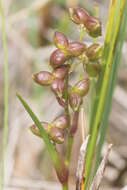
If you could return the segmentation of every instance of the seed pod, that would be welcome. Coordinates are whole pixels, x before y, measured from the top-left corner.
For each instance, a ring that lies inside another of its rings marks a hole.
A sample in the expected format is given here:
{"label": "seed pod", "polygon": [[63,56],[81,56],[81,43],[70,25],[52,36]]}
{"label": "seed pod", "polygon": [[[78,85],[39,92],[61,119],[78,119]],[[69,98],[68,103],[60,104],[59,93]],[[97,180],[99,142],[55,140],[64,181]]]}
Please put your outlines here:
{"label": "seed pod", "polygon": [[102,30],[102,26],[100,25],[102,25],[100,20],[97,18],[91,16],[90,15],[84,24],[88,31],[89,35],[96,38],[96,37],[101,36]]}
{"label": "seed pod", "polygon": [[70,8],[69,10],[69,14],[72,21],[77,24],[85,24],[83,23],[87,21],[85,20],[87,20],[89,16],[87,12],[82,8]]}
{"label": "seed pod", "polygon": [[59,153],[58,151],[57,153],[58,157],[56,161],[55,169],[57,174],[57,176],[61,184],[67,184],[68,183],[69,171],[69,170],[65,164],[60,154]]}
{"label": "seed pod", "polygon": [[83,103],[82,97],[78,94],[74,92],[73,92],[69,94],[69,102],[71,107],[73,111],[77,111],[82,103]]}
{"label": "seed pod", "polygon": [[51,84],[53,77],[52,73],[51,73],[47,71],[42,71],[38,73],[33,75],[33,80],[37,83],[41,85],[42,85],[46,86]]}
{"label": "seed pod", "polygon": [[78,123],[79,111],[75,111],[77,112],[74,112],[73,119],[72,118],[72,123],[70,131],[70,136],[74,136],[76,132],[78,127]]}
{"label": "seed pod", "polygon": [[86,95],[89,89],[89,78],[83,78],[85,79],[81,80],[80,81],[76,83],[72,90],[76,93],[80,95],[81,96],[82,96]]}
{"label": "seed pod", "polygon": [[87,46],[86,45],[79,42],[73,42],[69,43],[69,44],[67,48],[67,52],[72,56],[75,56],[76,57],[80,55],[86,50]]}
{"label": "seed pod", "polygon": [[66,66],[62,66],[60,67],[55,69],[52,73],[54,78],[57,78],[64,79],[66,75],[68,72],[68,67]]}
{"label": "seed pod", "polygon": [[[35,124],[31,126],[30,129],[33,134],[39,137],[42,137],[40,132],[37,126]],[[49,124],[46,122],[41,122],[43,128],[47,131],[48,131]]]}
{"label": "seed pod", "polygon": [[85,69],[85,71],[92,77],[96,77],[100,74],[101,70],[101,65],[98,63],[91,63],[84,65]]}
{"label": "seed pod", "polygon": [[60,32],[58,32],[56,31],[54,35],[54,42],[57,48],[59,49],[63,49],[63,50],[67,48],[68,44],[68,41],[65,35]]}
{"label": "seed pod", "polygon": [[51,89],[55,94],[57,96],[61,98],[63,94],[65,87],[64,80],[62,79],[56,78],[52,81],[51,85]]}
{"label": "seed pod", "polygon": [[49,133],[50,138],[55,142],[59,144],[62,144],[64,141],[64,131],[62,129],[54,127],[51,127]]}
{"label": "seed pod", "polygon": [[88,48],[86,52],[86,54],[90,61],[94,61],[102,57],[103,48],[100,44],[96,43],[94,44],[93,44],[90,46]]}
{"label": "seed pod", "polygon": [[56,50],[51,54],[50,59],[50,63],[53,68],[56,68],[64,64],[67,59],[67,55],[64,54],[66,53],[62,50],[56,49],[58,50]]}
{"label": "seed pod", "polygon": [[51,123],[51,126],[62,129],[66,129],[68,126],[68,116],[66,115],[62,115],[58,117]]}

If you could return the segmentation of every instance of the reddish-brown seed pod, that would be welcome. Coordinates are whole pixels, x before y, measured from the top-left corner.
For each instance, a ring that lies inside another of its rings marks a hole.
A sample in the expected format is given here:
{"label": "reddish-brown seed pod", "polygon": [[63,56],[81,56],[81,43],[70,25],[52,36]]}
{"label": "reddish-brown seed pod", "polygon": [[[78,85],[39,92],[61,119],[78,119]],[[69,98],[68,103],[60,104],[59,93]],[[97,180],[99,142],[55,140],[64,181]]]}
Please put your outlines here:
{"label": "reddish-brown seed pod", "polygon": [[89,78],[83,78],[85,79],[81,80],[80,81],[76,83],[72,90],[76,93],[80,95],[81,96],[82,96],[86,95],[89,89]]}
{"label": "reddish-brown seed pod", "polygon": [[68,44],[68,41],[65,35],[60,32],[58,32],[56,31],[54,35],[54,38],[53,39],[55,44],[58,49],[63,49],[63,50],[67,48]]}
{"label": "reddish-brown seed pod", "polygon": [[68,127],[68,116],[66,115],[62,115],[58,117],[51,123],[51,126],[58,128],[65,129]]}
{"label": "reddish-brown seed pod", "polygon": [[68,72],[68,69],[70,69],[66,66],[62,66],[60,67],[55,69],[52,73],[54,78],[57,78],[64,79]]}
{"label": "reddish-brown seed pod", "polygon": [[82,103],[83,103],[82,97],[78,94],[74,92],[71,92],[69,95],[69,102],[71,107],[73,111],[77,111]]}
{"label": "reddish-brown seed pod", "polygon": [[79,111],[75,111],[72,119],[72,123],[70,131],[70,136],[74,136],[77,130],[78,125]]}
{"label": "reddish-brown seed pod", "polygon": [[86,54],[90,61],[94,61],[102,57],[103,48],[100,44],[96,43],[94,44],[93,44],[87,48]]}
{"label": "reddish-brown seed pod", "polygon": [[69,170],[66,166],[64,162],[64,161],[59,153],[60,152],[57,152],[58,156],[57,161],[57,165],[56,163],[55,168],[57,175],[57,176],[61,184],[67,184],[68,183],[69,171]]}
{"label": "reddish-brown seed pod", "polygon": [[91,16],[89,17],[88,18],[84,24],[87,29],[90,36],[95,37],[101,36],[102,30],[102,26],[101,21],[97,18]]}
{"label": "reddish-brown seed pod", "polygon": [[51,89],[55,94],[57,96],[61,98],[63,94],[65,87],[64,80],[62,79],[56,78],[52,81],[51,85]]}
{"label": "reddish-brown seed pod", "polygon": [[[35,124],[31,126],[30,129],[33,134],[37,136],[42,137],[40,132],[37,126]],[[43,128],[47,131],[48,131],[49,124],[46,122],[41,122]]]}
{"label": "reddish-brown seed pod", "polygon": [[33,75],[33,77],[32,77],[35,82],[41,85],[48,86],[46,85],[50,85],[53,79],[53,77],[52,73],[51,73],[47,71],[42,71],[38,73]]}
{"label": "reddish-brown seed pod", "polygon": [[77,24],[85,24],[83,23],[87,21],[85,20],[87,20],[89,16],[87,12],[82,8],[70,8],[69,10],[69,14],[72,21]]}
{"label": "reddish-brown seed pod", "polygon": [[51,127],[49,133],[50,138],[55,142],[59,144],[62,144],[64,141],[64,131],[62,129],[54,127]]}
{"label": "reddish-brown seed pod", "polygon": [[63,50],[58,49],[56,50],[51,54],[50,59],[50,63],[53,68],[56,68],[64,64],[67,59],[67,57],[64,52]]}
{"label": "reddish-brown seed pod", "polygon": [[73,42],[69,43],[69,44],[67,48],[67,52],[72,56],[75,56],[76,57],[81,55],[87,48],[87,46],[86,45],[79,42]]}

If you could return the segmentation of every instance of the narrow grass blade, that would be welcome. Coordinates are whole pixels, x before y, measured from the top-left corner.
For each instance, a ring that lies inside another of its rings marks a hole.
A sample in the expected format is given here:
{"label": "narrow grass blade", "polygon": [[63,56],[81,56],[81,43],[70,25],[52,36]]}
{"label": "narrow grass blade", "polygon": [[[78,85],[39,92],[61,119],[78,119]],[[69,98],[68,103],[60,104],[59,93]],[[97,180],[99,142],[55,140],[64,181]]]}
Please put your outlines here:
{"label": "narrow grass blade", "polygon": [[90,129],[92,129],[91,137],[88,144],[87,155],[86,164],[86,168],[85,179],[86,177],[85,186],[84,190],[85,189],[87,188],[89,178],[91,174],[92,163],[94,151],[95,151],[97,138],[99,133],[99,128],[101,124],[103,115],[104,107],[107,95],[109,83],[110,81],[112,67],[113,61],[114,52],[116,47],[115,46],[115,45],[117,41],[118,34],[121,21],[121,16],[122,16],[125,5],[126,0],[114,0],[111,2],[111,6],[109,16],[109,20],[107,25],[107,29],[105,42],[104,47],[104,54],[102,60],[102,72],[100,77],[98,81],[97,92],[94,108],[93,114],[94,120],[93,118],[93,123],[91,123]]}
{"label": "narrow grass blade", "polygon": [[102,147],[104,143],[105,137],[107,130],[108,124],[108,120],[112,103],[113,94],[116,83],[118,70],[120,62],[121,55],[123,43],[125,38],[127,26],[127,2],[126,2],[121,23],[120,28],[118,35],[115,51],[114,53],[113,64],[111,76],[109,84],[109,88],[105,105],[105,109],[104,110],[102,122],[100,130],[100,138],[98,146],[97,154],[96,159],[95,172],[93,173],[96,173],[100,160]]}
{"label": "narrow grass blade", "polygon": [[2,190],[4,185],[4,175],[5,163],[6,151],[7,147],[8,133],[8,61],[7,48],[6,33],[5,26],[4,9],[3,9],[1,0],[0,1],[0,13],[1,19],[2,33],[2,37],[4,53],[4,125],[3,134],[2,151],[2,164],[1,171],[0,186],[0,190]]}
{"label": "narrow grass blade", "polygon": [[17,95],[17,96],[30,116],[31,118],[37,126],[40,132],[45,143],[49,153],[52,161],[56,170],[57,175],[61,184],[67,184],[68,178],[68,170],[65,165],[64,162],[59,154],[56,150],[53,144],[51,143],[47,133],[44,129],[36,115],[35,115],[31,109],[22,97],[18,94]]}

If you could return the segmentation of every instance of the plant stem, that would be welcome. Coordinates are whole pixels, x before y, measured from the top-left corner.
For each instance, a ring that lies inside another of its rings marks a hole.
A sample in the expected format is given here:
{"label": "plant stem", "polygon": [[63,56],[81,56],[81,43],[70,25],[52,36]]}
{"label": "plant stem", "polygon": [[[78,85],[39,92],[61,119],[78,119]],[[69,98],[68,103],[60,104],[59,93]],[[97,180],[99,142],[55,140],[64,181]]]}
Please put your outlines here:
{"label": "plant stem", "polygon": [[68,190],[68,184],[64,184],[62,187],[62,190]]}
{"label": "plant stem", "polygon": [[67,148],[66,159],[65,163],[68,168],[70,164],[71,153],[72,151],[73,140],[73,136],[69,136],[68,139],[68,144]]}
{"label": "plant stem", "polygon": [[[96,94],[96,81],[94,77],[91,77],[90,86],[90,101],[89,105],[90,103],[89,110],[89,123],[91,127],[91,123],[94,121],[92,121],[93,117],[92,118],[93,113],[95,100]],[[94,16],[98,18],[99,16],[99,8],[96,4],[94,7]],[[96,43],[97,42],[97,38],[94,38],[93,42]],[[91,134],[91,130],[89,129],[90,134]]]}
{"label": "plant stem", "polygon": [[[66,108],[65,108],[65,111],[68,117],[71,117],[69,116],[69,95],[68,95],[69,70],[65,80],[65,86],[67,87],[65,89],[67,90],[65,91],[65,103],[66,103]],[[69,121],[70,121],[70,118],[69,118]],[[69,123],[70,123],[70,122]]]}
{"label": "plant stem", "polygon": [[120,27],[120,29],[117,40],[116,47],[114,55],[113,64],[112,72],[110,80],[109,88],[107,98],[105,105],[105,109],[103,115],[102,123],[100,131],[100,137],[97,152],[96,162],[95,167],[94,174],[95,174],[98,168],[100,161],[102,146],[103,146],[106,133],[108,125],[108,119],[110,112],[110,111],[112,104],[113,94],[117,79],[117,75],[120,62],[122,47],[125,37],[126,33],[127,19],[127,1],[126,4]]}
{"label": "plant stem", "polygon": [[[69,72],[68,70],[68,75],[66,77],[66,87],[65,98],[66,106],[67,104],[65,111],[69,118],[69,123],[68,126],[69,124],[68,128],[68,132],[69,134],[70,127],[71,117],[69,111],[69,96],[68,92],[69,80]],[[66,155],[65,163],[68,168],[69,168],[70,163],[71,153],[73,141],[73,137],[69,135],[68,138],[68,142],[67,146]]]}
{"label": "plant stem", "polygon": [[2,190],[4,186],[4,175],[5,163],[6,151],[7,147],[8,133],[8,64],[7,47],[6,35],[5,26],[4,9],[3,9],[1,0],[0,1],[0,13],[1,17],[2,33],[3,46],[4,52],[4,126],[3,137],[2,154],[2,160],[1,175],[0,190]]}
{"label": "plant stem", "polygon": [[[92,130],[92,134],[88,145],[86,163],[86,170],[85,179],[86,177],[85,186],[85,190],[86,190],[88,184],[88,180],[90,175],[92,164],[93,156],[96,145],[96,142],[102,117],[103,115],[104,107],[106,99],[110,77],[112,67],[113,55],[115,47],[115,44],[117,39],[117,35],[118,35],[121,18],[125,4],[125,0],[120,1],[114,0],[116,1],[112,1],[111,7],[112,11],[110,12],[111,20],[108,24],[108,27],[110,27],[110,28],[107,32],[106,41],[105,39],[105,44],[106,54],[104,55],[102,60],[103,70],[99,79],[98,84],[97,94],[96,98],[95,107],[97,107],[97,108],[93,125]],[[112,12],[113,10],[113,15],[114,17],[112,19]],[[120,7],[119,5],[120,2]],[[115,10],[113,9],[116,8]],[[111,24],[110,26],[109,23]]]}
{"label": "plant stem", "polygon": [[82,42],[83,40],[85,29],[81,24],[81,31],[80,38],[79,42]]}

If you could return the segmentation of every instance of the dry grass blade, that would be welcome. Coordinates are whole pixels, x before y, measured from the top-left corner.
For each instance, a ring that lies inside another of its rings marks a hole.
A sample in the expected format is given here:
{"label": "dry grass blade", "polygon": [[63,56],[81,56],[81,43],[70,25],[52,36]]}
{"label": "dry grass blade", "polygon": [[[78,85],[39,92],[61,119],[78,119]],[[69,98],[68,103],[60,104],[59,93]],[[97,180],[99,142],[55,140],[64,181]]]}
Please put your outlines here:
{"label": "dry grass blade", "polygon": [[90,190],[98,190],[101,183],[103,176],[104,178],[104,173],[106,166],[109,154],[111,150],[112,146],[112,145],[111,143],[108,147],[107,151],[98,169],[95,177],[94,178],[90,188]]}
{"label": "dry grass blade", "polygon": [[89,138],[89,136],[87,136],[86,140],[85,140],[80,149],[79,157],[78,162],[77,170],[76,175],[77,179],[76,184],[76,190],[80,190],[81,188],[82,183],[83,179],[84,170],[85,162],[86,154],[86,150]]}
{"label": "dry grass blade", "polygon": [[84,138],[85,140],[88,134],[88,124],[86,120],[84,109],[85,108],[81,108],[79,114],[78,128],[82,129],[81,130],[82,140],[82,142],[84,142]]}

